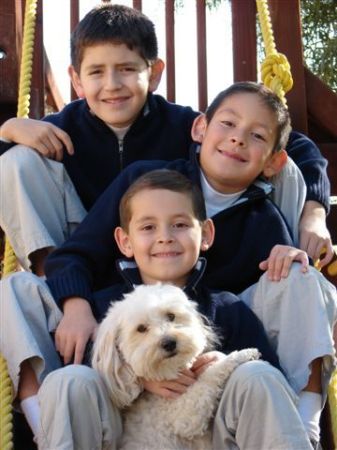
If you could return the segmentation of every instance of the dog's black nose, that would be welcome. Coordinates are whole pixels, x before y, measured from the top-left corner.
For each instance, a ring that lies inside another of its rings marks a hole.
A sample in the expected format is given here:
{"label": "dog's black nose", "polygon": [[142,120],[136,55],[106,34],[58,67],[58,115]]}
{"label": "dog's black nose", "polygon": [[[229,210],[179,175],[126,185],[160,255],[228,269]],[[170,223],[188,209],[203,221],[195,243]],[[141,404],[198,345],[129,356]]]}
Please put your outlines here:
{"label": "dog's black nose", "polygon": [[177,343],[175,339],[171,338],[163,338],[161,342],[161,346],[164,350],[168,352],[172,352],[176,349]]}

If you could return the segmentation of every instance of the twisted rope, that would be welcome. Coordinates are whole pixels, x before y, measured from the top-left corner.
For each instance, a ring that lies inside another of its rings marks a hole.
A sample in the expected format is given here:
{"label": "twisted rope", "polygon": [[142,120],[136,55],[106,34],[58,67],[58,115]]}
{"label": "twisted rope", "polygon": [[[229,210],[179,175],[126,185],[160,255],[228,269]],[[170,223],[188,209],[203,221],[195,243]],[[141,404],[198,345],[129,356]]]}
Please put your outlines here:
{"label": "twisted rope", "polygon": [[[32,75],[33,56],[35,29],[37,5],[37,0],[26,0],[22,52],[19,87],[17,117],[28,117],[30,105],[30,91]],[[9,377],[6,362],[0,353],[0,450],[10,450],[13,448],[12,437],[12,409],[13,393],[11,381]],[[15,254],[7,239],[5,245],[4,266],[3,274],[6,275],[16,270],[17,263]]]}
{"label": "twisted rope", "polygon": [[256,0],[257,9],[265,48],[265,58],[261,65],[261,78],[263,83],[279,96],[285,105],[286,103],[285,94],[293,87],[293,81],[289,62],[284,54],[277,52],[273,32],[269,11],[267,0]]}

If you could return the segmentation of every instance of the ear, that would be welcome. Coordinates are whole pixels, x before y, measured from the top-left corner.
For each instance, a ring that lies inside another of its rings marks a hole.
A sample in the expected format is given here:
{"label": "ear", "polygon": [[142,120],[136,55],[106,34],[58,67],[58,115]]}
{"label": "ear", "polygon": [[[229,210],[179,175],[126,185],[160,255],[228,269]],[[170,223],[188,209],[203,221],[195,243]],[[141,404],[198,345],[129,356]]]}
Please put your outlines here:
{"label": "ear", "polygon": [[215,235],[215,229],[213,221],[210,219],[208,219],[204,221],[202,229],[202,234],[201,251],[205,251],[209,249],[213,243]]}
{"label": "ear", "polygon": [[116,227],[114,234],[114,237],[119,249],[120,250],[122,254],[129,258],[133,257],[134,255],[131,243],[129,237],[129,235],[124,231],[122,227]]}
{"label": "ear", "polygon": [[274,153],[269,157],[265,163],[263,171],[263,175],[267,178],[269,178],[276,174],[280,172],[286,163],[287,161],[287,153],[286,151],[282,149]]}
{"label": "ear", "polygon": [[149,83],[149,90],[150,92],[154,92],[158,87],[159,83],[160,83],[162,74],[165,66],[164,62],[160,59],[157,59],[151,66],[151,73]]}
{"label": "ear", "polygon": [[192,134],[192,139],[196,142],[202,143],[207,126],[206,116],[204,114],[200,114],[194,121],[192,127],[191,136]]}
{"label": "ear", "polygon": [[110,307],[106,317],[99,326],[97,336],[94,343],[92,361],[92,367],[99,372],[103,379],[108,390],[109,396],[114,404],[119,408],[123,408],[130,405],[139,395],[142,390],[141,386],[136,376],[129,365],[124,360],[118,347],[119,333],[120,326],[119,322],[120,312],[122,308],[122,302],[117,302]]}
{"label": "ear", "polygon": [[85,95],[79,75],[72,64],[68,68],[68,73],[70,77],[72,84],[73,87],[76,93],[79,98],[83,98],[86,96]]}

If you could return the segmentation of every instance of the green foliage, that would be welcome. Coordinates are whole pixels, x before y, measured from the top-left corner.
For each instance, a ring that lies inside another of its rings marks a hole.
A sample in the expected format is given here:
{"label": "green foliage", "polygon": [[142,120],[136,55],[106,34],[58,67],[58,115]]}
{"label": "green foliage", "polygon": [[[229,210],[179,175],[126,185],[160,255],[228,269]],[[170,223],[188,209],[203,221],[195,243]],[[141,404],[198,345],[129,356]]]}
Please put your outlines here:
{"label": "green foliage", "polygon": [[301,0],[301,11],[302,29],[304,58],[307,66],[313,73],[319,77],[337,93],[337,9],[336,0]]}

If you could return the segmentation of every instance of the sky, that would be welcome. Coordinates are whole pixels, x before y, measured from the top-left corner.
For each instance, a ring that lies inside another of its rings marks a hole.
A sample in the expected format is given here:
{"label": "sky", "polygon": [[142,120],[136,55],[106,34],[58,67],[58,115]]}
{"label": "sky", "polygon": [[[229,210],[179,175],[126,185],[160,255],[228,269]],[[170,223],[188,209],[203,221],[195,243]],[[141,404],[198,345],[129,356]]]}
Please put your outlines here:
{"label": "sky", "polygon": [[[188,105],[198,110],[197,81],[196,17],[194,0],[183,0],[184,5],[178,8],[175,16],[176,50],[176,102],[183,105]],[[209,102],[215,97],[217,93],[233,82],[233,75],[231,39],[231,22],[230,3],[225,1],[216,9],[207,12],[206,21],[207,34],[208,96]],[[70,53],[69,46],[70,38],[69,31],[70,27],[69,6],[71,0],[49,0],[44,3],[44,41],[47,53],[59,88],[66,103],[70,100],[69,78],[67,72],[67,68],[70,62]],[[159,55],[165,62],[165,0],[143,0],[143,11],[155,24],[159,47]],[[84,15],[93,7],[100,2],[96,0],[80,0],[80,18]],[[166,96],[166,76],[165,71],[157,93]],[[119,0],[118,3],[132,6],[132,0]]]}

